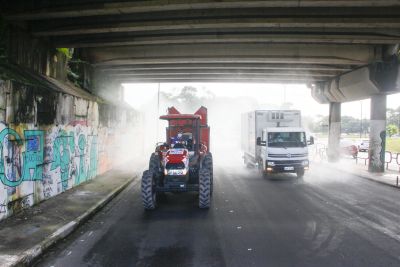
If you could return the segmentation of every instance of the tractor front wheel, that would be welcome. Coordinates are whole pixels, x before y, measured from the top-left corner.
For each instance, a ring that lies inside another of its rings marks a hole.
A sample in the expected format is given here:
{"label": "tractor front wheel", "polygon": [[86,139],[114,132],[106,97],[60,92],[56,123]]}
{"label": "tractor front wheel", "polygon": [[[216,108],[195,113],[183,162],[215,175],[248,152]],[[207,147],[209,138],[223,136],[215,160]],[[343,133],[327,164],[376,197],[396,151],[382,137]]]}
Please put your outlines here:
{"label": "tractor front wheel", "polygon": [[156,196],[155,185],[152,172],[148,170],[147,170],[143,172],[143,174],[141,184],[141,190],[143,205],[146,210],[154,210],[156,207]]}

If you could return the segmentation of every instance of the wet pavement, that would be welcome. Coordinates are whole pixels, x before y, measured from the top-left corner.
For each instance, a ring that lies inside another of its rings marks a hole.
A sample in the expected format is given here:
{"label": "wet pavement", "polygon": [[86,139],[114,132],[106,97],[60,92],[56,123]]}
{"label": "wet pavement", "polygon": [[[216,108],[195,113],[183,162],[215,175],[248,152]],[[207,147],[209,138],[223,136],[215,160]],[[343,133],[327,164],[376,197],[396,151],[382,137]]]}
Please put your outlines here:
{"label": "wet pavement", "polygon": [[214,180],[215,186],[212,207],[208,211],[198,209],[196,194],[168,194],[161,201],[157,210],[148,213],[143,210],[140,197],[140,182],[136,181],[110,203],[99,213],[69,237],[51,249],[36,265],[41,266],[306,266],[400,266],[400,190],[357,177],[334,169],[326,169],[315,164],[302,180],[293,175],[279,175],[270,179],[261,177],[255,171],[239,167],[216,167]]}

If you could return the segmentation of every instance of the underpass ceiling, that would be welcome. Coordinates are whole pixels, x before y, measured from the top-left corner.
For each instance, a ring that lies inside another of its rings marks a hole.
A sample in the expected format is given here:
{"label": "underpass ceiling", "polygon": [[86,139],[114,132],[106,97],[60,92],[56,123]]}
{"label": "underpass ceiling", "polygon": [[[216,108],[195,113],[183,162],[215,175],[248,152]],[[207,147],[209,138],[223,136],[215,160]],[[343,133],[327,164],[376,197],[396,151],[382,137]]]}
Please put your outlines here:
{"label": "underpass ceiling", "polygon": [[384,61],[387,48],[400,43],[400,1],[394,0],[369,1],[363,0],[330,1],[326,0],[283,1],[179,0],[122,1],[118,2],[89,0],[57,1],[42,0],[38,1],[16,1],[5,3],[5,17],[8,22],[24,26],[35,37],[47,40],[58,47],[71,47],[81,49],[102,79],[123,82],[169,82],[184,81],[287,82],[312,83],[328,81],[339,75],[372,63]]}

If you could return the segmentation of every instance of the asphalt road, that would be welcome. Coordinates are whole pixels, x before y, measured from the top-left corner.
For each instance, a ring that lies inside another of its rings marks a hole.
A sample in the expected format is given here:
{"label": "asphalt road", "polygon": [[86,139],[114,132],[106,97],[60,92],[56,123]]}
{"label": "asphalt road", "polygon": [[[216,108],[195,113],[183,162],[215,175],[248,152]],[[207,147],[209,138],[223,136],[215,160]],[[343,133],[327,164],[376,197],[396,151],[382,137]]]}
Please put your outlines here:
{"label": "asphalt road", "polygon": [[139,181],[133,184],[74,234],[56,246],[38,262],[36,266],[242,266],[400,266],[400,190],[332,170],[326,170],[314,165],[302,180],[290,175],[283,175],[268,179],[260,177],[255,171],[225,166],[216,168],[215,179],[215,189],[211,209],[207,211],[197,209],[196,194],[172,194],[163,199],[158,209],[152,212],[144,212],[140,201]]}

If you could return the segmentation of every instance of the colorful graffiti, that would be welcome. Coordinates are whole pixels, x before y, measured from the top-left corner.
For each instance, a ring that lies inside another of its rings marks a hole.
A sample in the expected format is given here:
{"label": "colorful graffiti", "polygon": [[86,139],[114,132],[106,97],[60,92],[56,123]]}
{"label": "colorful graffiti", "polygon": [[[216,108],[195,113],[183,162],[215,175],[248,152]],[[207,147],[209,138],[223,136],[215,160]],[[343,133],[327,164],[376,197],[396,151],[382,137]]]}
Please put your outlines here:
{"label": "colorful graffiti", "polygon": [[43,163],[43,151],[44,135],[43,131],[35,130],[28,130],[24,131],[24,139],[26,143],[26,148],[25,152],[22,152],[23,164],[22,164],[20,151],[24,143],[19,134],[15,130],[8,128],[4,128],[0,133],[0,179],[3,184],[7,186],[14,187],[19,185],[25,181],[33,181],[42,179]]}
{"label": "colorful graffiti", "polygon": [[[4,187],[0,189],[0,220],[9,209],[15,209],[24,208],[34,204],[33,198],[26,198],[26,196],[40,194],[34,199],[47,199],[95,177],[101,172],[97,169],[99,165],[98,136],[96,130],[84,125],[76,124],[77,125],[55,126],[49,127],[42,130],[27,130],[28,126],[24,125],[14,128],[7,127],[0,131],[0,182]],[[23,186],[23,182],[32,182],[36,185]]]}

